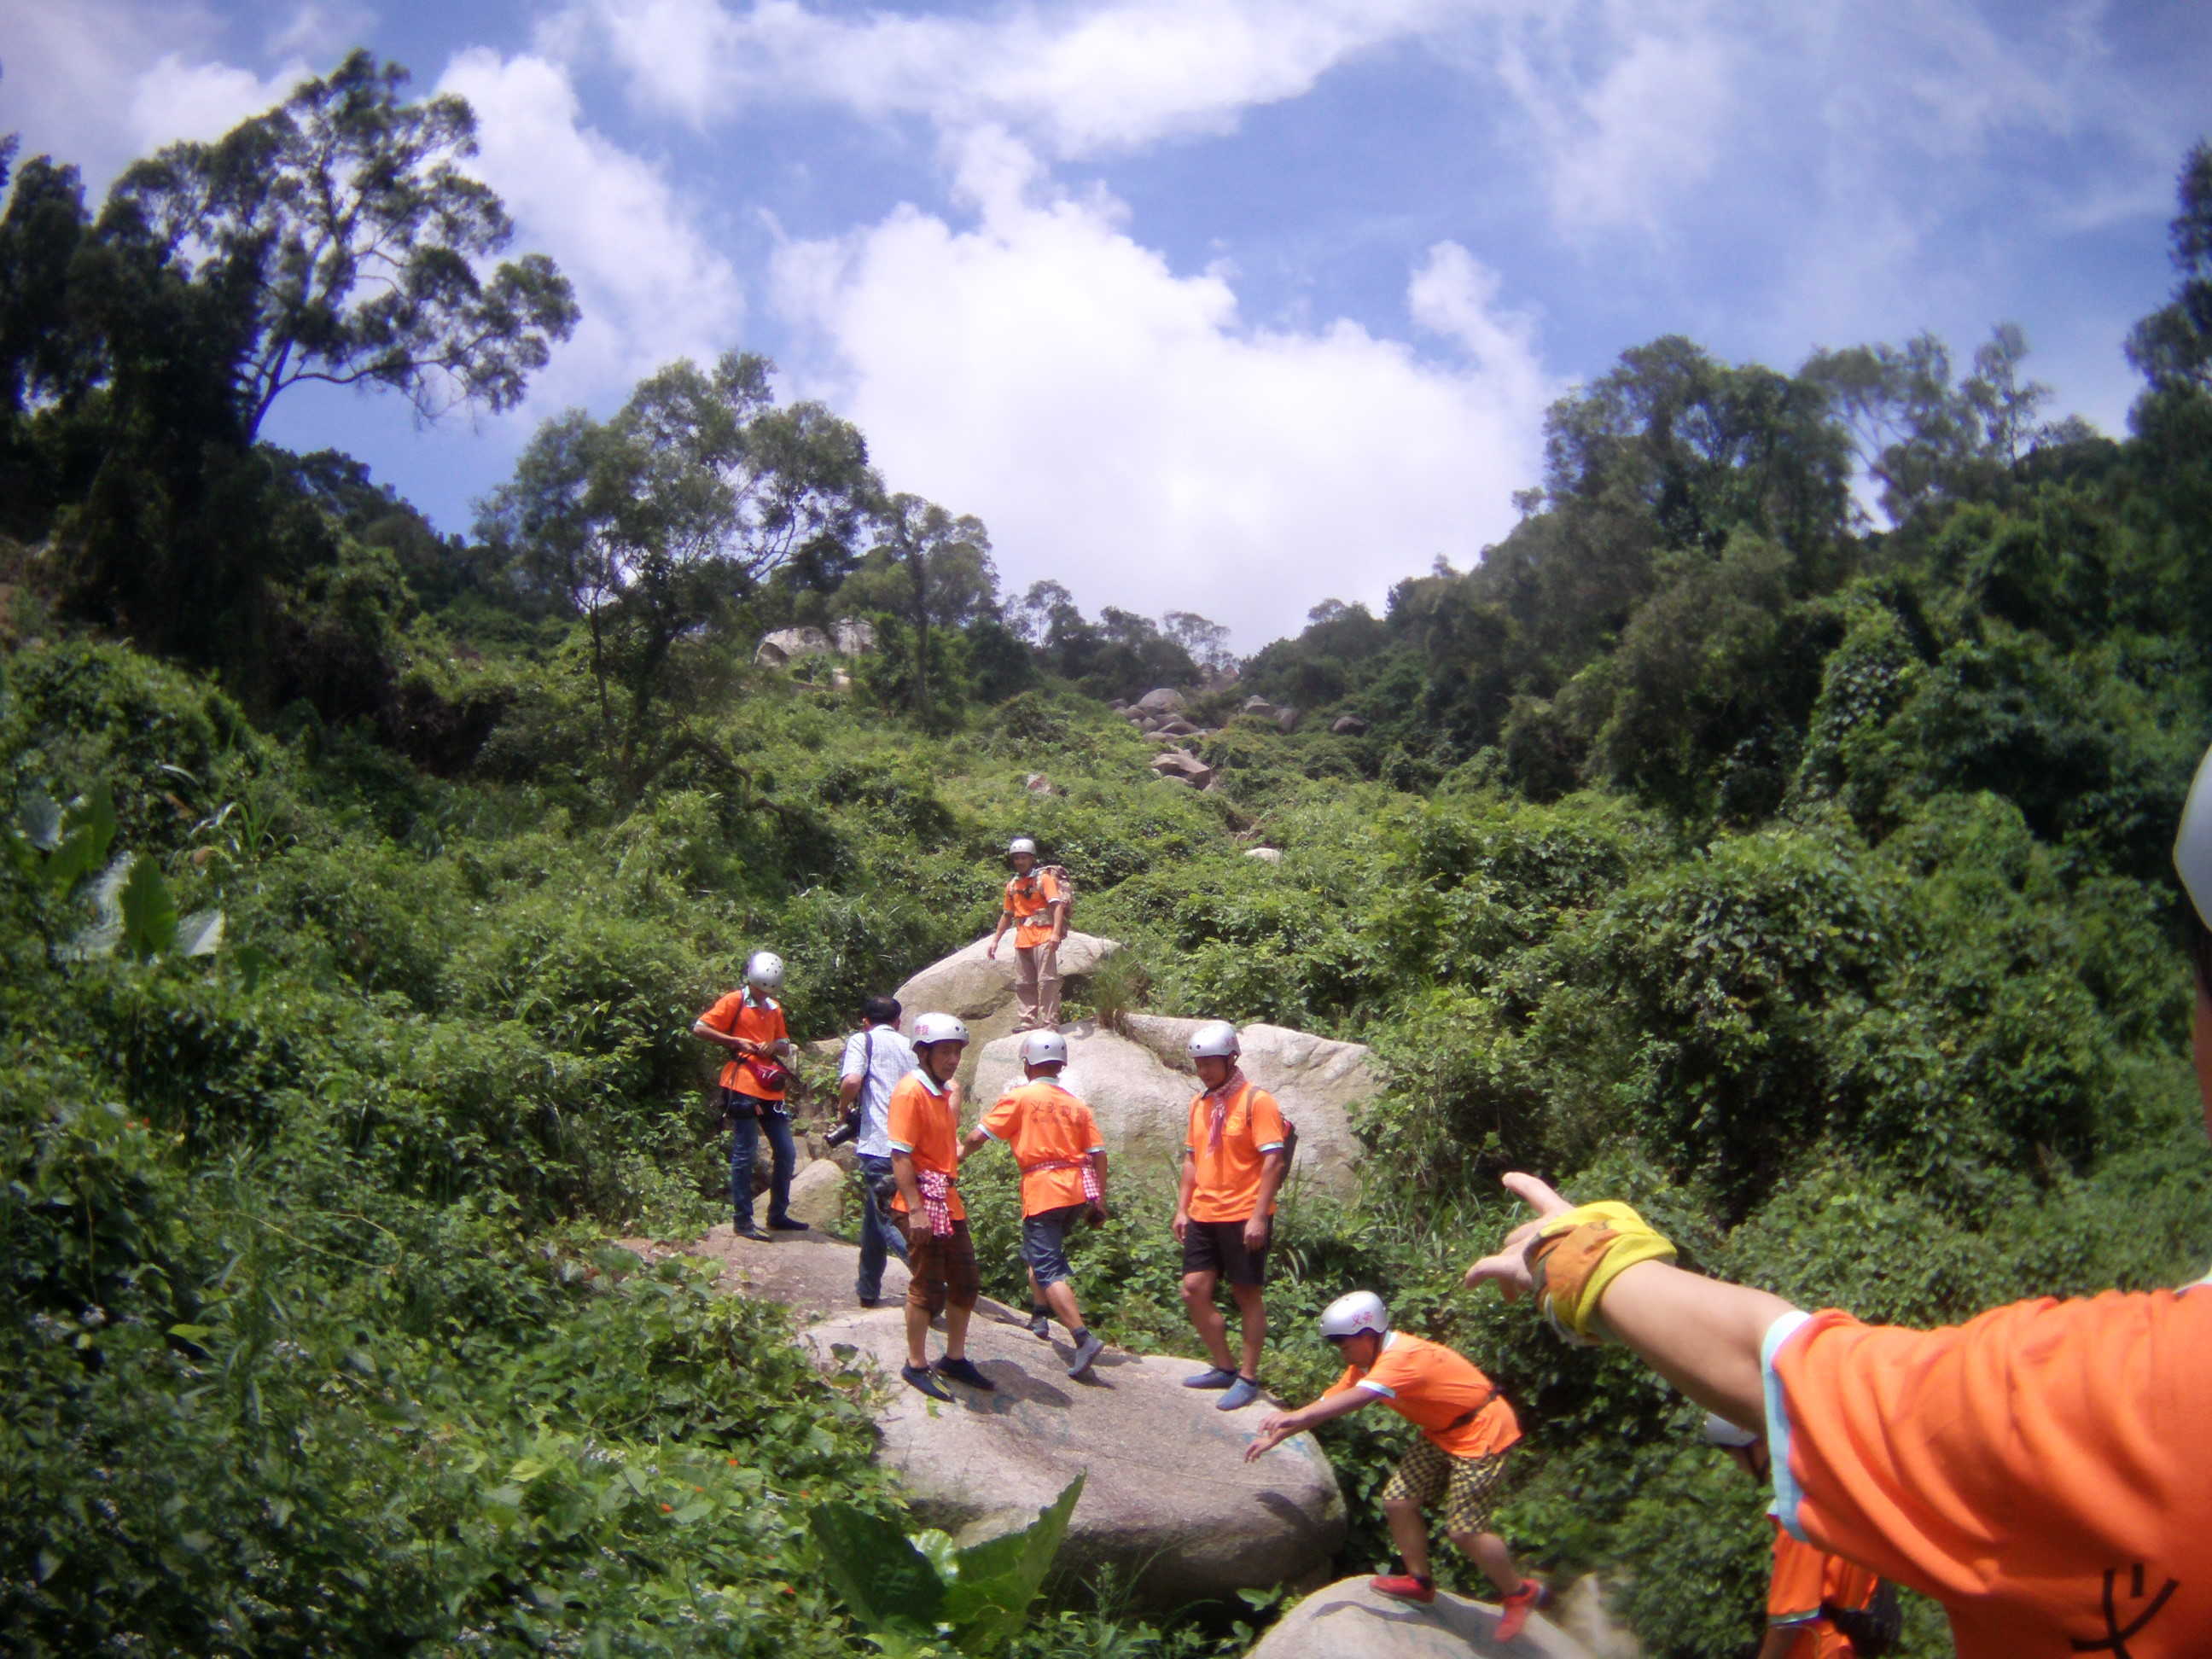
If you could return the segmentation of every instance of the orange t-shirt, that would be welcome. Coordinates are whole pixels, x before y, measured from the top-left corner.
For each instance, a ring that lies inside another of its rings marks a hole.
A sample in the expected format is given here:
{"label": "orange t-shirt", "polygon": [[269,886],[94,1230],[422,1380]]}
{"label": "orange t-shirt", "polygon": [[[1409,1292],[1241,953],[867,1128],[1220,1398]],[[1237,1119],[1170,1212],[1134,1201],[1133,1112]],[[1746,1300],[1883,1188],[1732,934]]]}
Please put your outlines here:
{"label": "orange t-shirt", "polygon": [[[931,1081],[924,1070],[917,1069],[904,1075],[893,1088],[887,1106],[887,1136],[893,1151],[908,1152],[917,1174],[935,1171],[954,1176],[958,1165],[958,1135],[955,1109],[941,1087]],[[950,1194],[949,1210],[953,1220],[963,1219],[967,1214],[957,1188]],[[902,1212],[908,1208],[902,1194],[895,1193],[890,1200],[892,1209]]]}
{"label": "orange t-shirt", "polygon": [[2212,1484],[2203,1462],[2212,1430],[2212,1285],[2193,1290],[2029,1301],[1992,1310],[1961,1326],[1928,1332],[1865,1326],[1835,1310],[1780,1319],[1765,1339],[1771,1407],[1787,1455],[1776,1469],[1777,1515],[1794,1534],[1938,1600],[1948,1612],[1960,1659],[2018,1659],[2094,1652],[2161,1659],[2212,1654]]}
{"label": "orange t-shirt", "polygon": [[1194,1099],[1189,1114],[1187,1148],[1195,1164],[1196,1174],[1188,1212],[1191,1219],[1206,1222],[1247,1221],[1257,1209],[1263,1154],[1284,1147],[1285,1136],[1279,1109],[1273,1096],[1243,1079],[1231,1079],[1229,1107],[1218,1146],[1212,1145],[1211,1128],[1214,1097],[1204,1092]]}
{"label": "orange t-shirt", "polygon": [[1503,1451],[1522,1437],[1516,1415],[1485,1374],[1462,1356],[1445,1346],[1400,1331],[1389,1332],[1373,1367],[1364,1372],[1350,1365],[1326,1393],[1333,1395],[1357,1387],[1366,1389],[1422,1431],[1424,1437],[1455,1458],[1479,1458]]}
{"label": "orange t-shirt", "polygon": [[[787,1037],[785,1017],[779,1005],[772,999],[754,1004],[744,990],[725,994],[700,1018],[700,1022],[718,1031],[766,1046]],[[721,1086],[756,1098],[776,1101],[784,1100],[788,1083],[780,1083],[772,1089],[762,1085],[742,1060],[733,1054],[726,1062],[718,1079]]]}
{"label": "orange t-shirt", "polygon": [[1021,1188],[1024,1216],[1085,1202],[1079,1167],[1032,1170],[1032,1166],[1044,1162],[1087,1161],[1090,1154],[1105,1148],[1090,1107],[1053,1079],[1037,1079],[1012,1088],[997,1102],[979,1125],[984,1133],[1007,1143],[1023,1172]]}
{"label": "orange t-shirt", "polygon": [[1028,950],[1053,939],[1054,927],[1049,907],[1065,897],[1059,881],[1040,868],[1033,868],[1029,875],[1012,878],[1006,884],[1004,908],[1017,919],[1015,947]]}
{"label": "orange t-shirt", "polygon": [[1878,1577],[1872,1571],[1790,1536],[1778,1522],[1766,1608],[1769,1625],[1797,1628],[1802,1634],[1790,1659],[1852,1659],[1854,1647],[1820,1612],[1824,1601],[1843,1608],[1863,1608],[1874,1594]]}

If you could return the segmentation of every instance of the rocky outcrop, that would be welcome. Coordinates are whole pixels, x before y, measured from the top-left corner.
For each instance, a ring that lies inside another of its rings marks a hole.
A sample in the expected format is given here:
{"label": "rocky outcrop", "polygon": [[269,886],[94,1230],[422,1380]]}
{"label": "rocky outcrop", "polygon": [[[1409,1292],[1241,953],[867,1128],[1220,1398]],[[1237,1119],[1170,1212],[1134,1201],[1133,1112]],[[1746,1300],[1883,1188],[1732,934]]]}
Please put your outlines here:
{"label": "rocky outcrop", "polygon": [[1497,1607],[1444,1592],[1427,1605],[1411,1604],[1379,1595],[1361,1577],[1342,1580],[1306,1597],[1278,1621],[1248,1656],[1248,1659],[1592,1659],[1587,1650],[1538,1614],[1510,1644],[1496,1639]]}
{"label": "rocky outcrop", "polygon": [[[1011,929],[995,961],[987,958],[988,936],[923,969],[899,986],[894,994],[903,1008],[902,1029],[910,1035],[915,1019],[925,1012],[947,1012],[963,1020],[972,1036],[960,1073],[963,1080],[973,1078],[979,1053],[991,1041],[1011,1032],[1018,1018],[1014,994],[1014,951]],[[1079,981],[1121,946],[1116,940],[1072,931],[1059,950],[1058,962],[1064,981]]]}
{"label": "rocky outcrop", "polygon": [[1294,707],[1285,706],[1278,709],[1274,716],[1275,723],[1279,732],[1287,735],[1295,731],[1300,721],[1302,713]]}
{"label": "rocky outcrop", "polygon": [[1265,720],[1273,720],[1278,711],[1275,706],[1262,697],[1255,696],[1247,699],[1241,707],[1240,713]]}
{"label": "rocky outcrop", "polygon": [[[1148,1172],[1178,1159],[1186,1134],[1190,1102],[1200,1089],[1184,1049],[1199,1021],[1133,1014],[1122,1021],[1127,1035],[1102,1030],[1090,1021],[1063,1026],[1071,1054],[1063,1081],[1092,1107],[1112,1157],[1133,1161]],[[1367,1048],[1276,1026],[1257,1024],[1241,1028],[1246,1073],[1275,1095],[1300,1132],[1292,1174],[1299,1182],[1341,1200],[1357,1191],[1361,1149],[1352,1130],[1348,1108],[1378,1093],[1382,1084]],[[979,1111],[1020,1078],[1018,1045],[1011,1037],[987,1045],[975,1066],[972,1096]]]}
{"label": "rocky outcrop", "polygon": [[1170,688],[1158,688],[1148,692],[1138,701],[1135,706],[1140,711],[1164,715],[1181,712],[1185,708],[1185,701],[1181,693]]}
{"label": "rocky outcrop", "polygon": [[793,1179],[788,1208],[792,1217],[817,1229],[836,1229],[842,1224],[847,1181],[844,1170],[831,1158],[817,1158],[805,1164]]}
{"label": "rocky outcrop", "polygon": [[817,628],[805,627],[774,631],[763,636],[756,650],[756,665],[773,668],[784,668],[800,658],[831,654],[835,648],[829,636]]}
{"label": "rocky outcrop", "polygon": [[832,624],[833,644],[838,655],[854,657],[873,651],[878,644],[872,623],[864,618],[848,617],[841,619]]}
{"label": "rocky outcrop", "polygon": [[1048,778],[1043,774],[1031,774],[1025,776],[1024,786],[1026,791],[1033,795],[1042,797],[1054,795],[1057,792]]}
{"label": "rocky outcrop", "polygon": [[1370,730],[1370,723],[1360,716],[1348,714],[1340,716],[1332,723],[1331,731],[1335,735],[1363,735]]}
{"label": "rocky outcrop", "polygon": [[905,1351],[900,1311],[849,1312],[813,1325],[806,1339],[824,1354],[846,1345],[893,1378],[879,1411],[880,1460],[898,1473],[917,1518],[968,1545],[1027,1523],[1080,1471],[1087,1479],[1056,1566],[1088,1577],[1110,1567],[1151,1607],[1287,1583],[1322,1571],[1345,1535],[1345,1505],[1327,1459],[1310,1436],[1298,1435],[1252,1465],[1243,1462],[1248,1436],[1270,1407],[1263,1401],[1228,1414],[1213,1409],[1218,1395],[1195,1394],[1179,1386],[1204,1360],[1133,1356],[1109,1349],[1081,1382],[1066,1376],[1066,1341],[1039,1342],[1012,1314],[978,1314],[969,1330],[969,1355],[998,1387],[989,1395],[951,1384],[955,1404],[933,1404],[895,1380]]}
{"label": "rocky outcrop", "polygon": [[[858,1262],[858,1248],[815,1232],[774,1235],[765,1243],[740,1238],[727,1224],[716,1226],[696,1243],[680,1245],[635,1237],[620,1242],[648,1261],[678,1255],[703,1257],[720,1266],[720,1285],[725,1290],[785,1304],[806,1322],[856,1310],[854,1290]],[[885,1304],[896,1304],[905,1297],[908,1280],[904,1265],[894,1255],[886,1266],[882,1294]]]}
{"label": "rocky outcrop", "polygon": [[1176,748],[1165,750],[1153,757],[1150,767],[1156,775],[1184,783],[1194,789],[1204,789],[1214,781],[1214,770],[1196,756],[1183,749]]}
{"label": "rocky outcrop", "polygon": [[1280,865],[1283,856],[1281,850],[1270,847],[1257,847],[1247,850],[1243,854],[1246,858],[1273,865]]}

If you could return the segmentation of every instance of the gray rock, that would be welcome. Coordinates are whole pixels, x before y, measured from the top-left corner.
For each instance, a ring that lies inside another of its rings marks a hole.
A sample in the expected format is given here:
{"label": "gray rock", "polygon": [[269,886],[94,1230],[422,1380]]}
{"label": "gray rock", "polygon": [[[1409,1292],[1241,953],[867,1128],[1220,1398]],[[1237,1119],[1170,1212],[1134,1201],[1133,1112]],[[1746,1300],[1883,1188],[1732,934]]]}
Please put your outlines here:
{"label": "gray rock", "polygon": [[[1062,1081],[1091,1106],[1112,1157],[1135,1164],[1139,1181],[1158,1178],[1181,1158],[1191,1101],[1200,1089],[1186,1056],[1186,1044],[1200,1021],[1139,1014],[1123,1018],[1127,1036],[1103,1030],[1090,1020],[1064,1026],[1071,1058]],[[1379,1092],[1382,1084],[1367,1048],[1273,1025],[1243,1027],[1243,1068],[1255,1081],[1274,1094],[1300,1132],[1292,1177],[1303,1186],[1347,1200],[1358,1191],[1362,1150],[1351,1128],[1349,1107]],[[985,1046],[975,1069],[971,1103],[978,1113],[1020,1079],[1017,1040],[1008,1036]]]}
{"label": "gray rock", "polygon": [[826,1156],[805,1164],[793,1179],[789,1204],[790,1216],[819,1230],[837,1230],[842,1224],[847,1182],[845,1171]]}
{"label": "gray rock", "polygon": [[1300,721],[1300,711],[1293,707],[1286,706],[1278,709],[1274,716],[1275,723],[1279,732],[1287,734],[1294,732]]}
{"label": "gray rock", "polygon": [[1369,722],[1358,715],[1347,714],[1338,717],[1332,724],[1331,730],[1334,735],[1358,735],[1365,733],[1370,728]]}
{"label": "gray rock", "polygon": [[1026,777],[1024,786],[1029,793],[1039,796],[1049,796],[1057,793],[1048,779],[1043,774],[1031,774]]}
{"label": "gray rock", "polygon": [[[988,935],[915,975],[893,993],[903,1009],[902,1029],[910,1035],[916,1018],[925,1012],[953,1013],[967,1024],[972,1037],[959,1074],[963,1082],[973,1078],[977,1058],[985,1044],[1012,1031],[1018,1018],[1014,994],[1014,950],[1010,929],[995,961],[987,958]],[[1063,994],[1121,945],[1114,940],[1072,930],[1060,948],[1058,960],[1064,982]]]}
{"label": "gray rock", "polygon": [[969,1545],[1028,1523],[1080,1471],[1087,1479],[1057,1565],[1084,1577],[1113,1567],[1146,1606],[1158,1608],[1293,1581],[1323,1569],[1345,1535],[1345,1505],[1327,1459],[1310,1436],[1296,1436],[1253,1465],[1243,1462],[1248,1436],[1270,1407],[1258,1403],[1231,1414],[1213,1409],[1219,1396],[1182,1389],[1180,1380],[1204,1368],[1204,1360],[1127,1355],[1109,1348],[1080,1382],[1066,1377],[1066,1340],[1041,1343],[1010,1315],[992,1319],[980,1309],[969,1332],[969,1356],[998,1387],[989,1395],[949,1384],[956,1402],[935,1405],[895,1379],[905,1352],[900,1311],[848,1312],[812,1326],[806,1338],[822,1354],[847,1343],[893,1378],[879,1408],[880,1460],[897,1473],[917,1518]]}
{"label": "gray rock", "polygon": [[1276,707],[1262,697],[1255,696],[1247,699],[1241,707],[1241,713],[1265,719],[1272,719],[1277,713]]}
{"label": "gray rock", "polygon": [[1164,720],[1153,728],[1156,732],[1174,736],[1188,736],[1198,734],[1202,729],[1185,719],[1176,716]]}
{"label": "gray rock", "polygon": [[1643,1659],[1643,1649],[1633,1633],[1614,1618],[1606,1605],[1605,1588],[1598,1574],[1589,1572],[1574,1581],[1561,1595],[1548,1618],[1569,1638],[1580,1644],[1592,1659]]}
{"label": "gray rock", "polygon": [[1202,789],[1213,780],[1213,770],[1200,758],[1180,748],[1166,750],[1154,757],[1150,764],[1155,773],[1185,783],[1195,789]]}
{"label": "gray rock", "polygon": [[1498,1613],[1496,1607],[1441,1591],[1432,1604],[1415,1605],[1384,1597],[1369,1589],[1366,1577],[1345,1579],[1308,1596],[1283,1616],[1249,1653],[1247,1659],[1527,1659],[1534,1654],[1549,1659],[1593,1659],[1586,1650],[1539,1614],[1533,1617],[1512,1644],[1500,1643],[1494,1635]]}
{"label": "gray rock", "polygon": [[1180,712],[1185,706],[1185,701],[1181,693],[1170,688],[1158,688],[1148,692],[1137,702],[1136,707],[1148,712],[1164,714]]}
{"label": "gray rock", "polygon": [[763,637],[756,651],[755,665],[780,669],[803,657],[830,654],[834,648],[829,637],[820,629],[808,627],[773,631]]}
{"label": "gray rock", "polygon": [[858,617],[838,619],[832,625],[832,639],[836,652],[842,656],[854,657],[874,650],[877,646],[876,632],[872,623]]}
{"label": "gray rock", "polygon": [[1246,850],[1244,857],[1272,865],[1280,865],[1283,856],[1280,850],[1271,847],[1259,847]]}
{"label": "gray rock", "polygon": [[[817,1232],[775,1234],[765,1243],[739,1238],[726,1223],[712,1229],[703,1238],[688,1245],[630,1237],[619,1242],[650,1261],[678,1255],[702,1256],[720,1266],[720,1288],[790,1306],[806,1321],[855,1310],[854,1290],[858,1265],[858,1249]],[[883,1299],[893,1304],[903,1300],[908,1281],[905,1266],[894,1255],[887,1264],[883,1281]]]}

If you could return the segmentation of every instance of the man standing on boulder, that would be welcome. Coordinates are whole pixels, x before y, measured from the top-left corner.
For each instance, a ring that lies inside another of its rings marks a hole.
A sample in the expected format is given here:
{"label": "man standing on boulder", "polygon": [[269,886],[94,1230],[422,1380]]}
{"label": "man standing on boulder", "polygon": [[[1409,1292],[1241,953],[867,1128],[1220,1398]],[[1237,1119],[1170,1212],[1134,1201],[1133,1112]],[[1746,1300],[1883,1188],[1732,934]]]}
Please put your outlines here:
{"label": "man standing on boulder", "polygon": [[1067,1042],[1058,1031],[1039,1030],[1029,1033],[1019,1046],[1027,1081],[1002,1096],[962,1145],[963,1160],[994,1139],[1008,1143],[1021,1172],[1022,1249],[1031,1289],[1031,1330],[1040,1338],[1048,1337],[1049,1316],[1056,1313],[1076,1344],[1066,1374],[1079,1377],[1087,1371],[1104,1345],[1085,1324],[1073,1289],[1065,1241],[1071,1228],[1086,1215],[1096,1226],[1106,1219],[1105,1183],[1107,1163],[1104,1145],[1091,1108],[1062,1085],[1059,1079],[1067,1060]]}
{"label": "man standing on boulder", "polygon": [[[1242,1047],[1234,1025],[1217,1020],[1198,1027],[1187,1045],[1205,1091],[1192,1102],[1173,1232],[1183,1248],[1182,1296],[1212,1363],[1209,1370],[1183,1381],[1186,1388],[1227,1390],[1216,1408],[1228,1412],[1248,1405],[1259,1395],[1258,1366],[1267,1327],[1262,1290],[1275,1197],[1288,1163],[1287,1137],[1279,1109],[1272,1095],[1250,1085],[1237,1063]],[[1224,1316],[1214,1303],[1215,1286],[1226,1276],[1243,1324],[1241,1364],[1232,1364]]]}
{"label": "man standing on boulder", "polygon": [[909,1042],[896,1029],[903,1010],[893,998],[873,995],[864,1005],[862,1030],[848,1037],[841,1060],[839,1093],[843,1106],[858,1109],[854,1137],[855,1156],[861,1178],[864,1209],[855,1293],[861,1306],[873,1308],[880,1298],[882,1277],[890,1253],[907,1258],[905,1237],[879,1204],[878,1188],[887,1188],[892,1179],[892,1154],[888,1135],[888,1102],[897,1083],[917,1067],[917,1057]]}
{"label": "man standing on boulder", "polygon": [[[888,1108],[888,1138],[897,1192],[891,1203],[906,1224],[910,1279],[905,1310],[908,1357],[901,1376],[915,1389],[936,1400],[952,1399],[936,1378],[942,1376],[987,1392],[995,1387],[964,1355],[966,1334],[979,1291],[978,1273],[963,1204],[954,1186],[960,1154],[957,1120],[959,1093],[954,1077],[969,1038],[965,1026],[954,1016],[933,1012],[918,1018],[913,1043],[919,1064],[894,1087]],[[941,1312],[946,1322],[945,1355],[932,1370],[926,1352],[930,1322]]]}
{"label": "man standing on boulder", "polygon": [[1496,1586],[1502,1601],[1496,1638],[1509,1642],[1519,1634],[1530,1613],[1548,1601],[1548,1590],[1537,1580],[1523,1577],[1502,1537],[1487,1528],[1507,1451],[1522,1437],[1515,1412],[1484,1373],[1455,1351],[1404,1332],[1390,1332],[1387,1307],[1373,1292],[1355,1291],[1333,1302],[1320,1316],[1321,1333],[1347,1361],[1344,1374],[1319,1398],[1301,1409],[1267,1416],[1245,1455],[1249,1462],[1293,1434],[1381,1401],[1421,1431],[1382,1490],[1382,1501],[1405,1571],[1370,1580],[1370,1588],[1386,1596],[1427,1604],[1435,1598],[1424,1508],[1441,1498],[1448,1535]]}
{"label": "man standing on boulder", "polygon": [[1061,983],[1056,953],[1068,932],[1068,898],[1056,876],[1039,866],[1035,841],[1025,836],[1011,841],[1007,854],[1016,873],[1006,884],[1000,915],[987,951],[987,959],[995,960],[1001,939],[1010,926],[1015,926],[1016,989],[1019,1016],[1017,1031],[1058,1026]]}
{"label": "man standing on boulder", "polygon": [[759,1135],[766,1133],[774,1156],[767,1225],[770,1231],[807,1231],[807,1224],[787,1214],[796,1156],[786,1100],[790,1062],[795,1056],[782,1010],[772,994],[781,988],[784,969],[781,957],[763,950],[747,958],[744,988],[724,994],[694,1023],[692,1035],[730,1051],[719,1079],[719,1104],[732,1134],[729,1164],[734,1229],[739,1236],[758,1241],[769,1237],[753,1223],[753,1178]]}

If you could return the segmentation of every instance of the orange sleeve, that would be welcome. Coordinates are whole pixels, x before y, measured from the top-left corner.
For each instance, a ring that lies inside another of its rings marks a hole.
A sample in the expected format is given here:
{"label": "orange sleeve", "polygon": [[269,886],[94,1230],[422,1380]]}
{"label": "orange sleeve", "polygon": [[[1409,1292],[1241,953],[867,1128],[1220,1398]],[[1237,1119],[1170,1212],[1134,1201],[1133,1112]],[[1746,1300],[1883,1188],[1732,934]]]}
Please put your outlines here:
{"label": "orange sleeve", "polygon": [[1020,1103],[1012,1094],[1001,1097],[980,1121],[979,1127],[995,1139],[1003,1141],[1010,1141],[1018,1127],[1020,1116]]}
{"label": "orange sleeve", "polygon": [[1323,1398],[1347,1391],[1355,1386],[1357,1379],[1354,1368],[1347,1366],[1336,1381],[1323,1391]]}
{"label": "orange sleeve", "polygon": [[1103,1152],[1105,1148],[1103,1137],[1093,1113],[1086,1105],[1081,1109],[1080,1119],[1084,1152]]}
{"label": "orange sleeve", "polygon": [[1041,878],[1040,887],[1042,896],[1047,905],[1060,902],[1065,896],[1060,884],[1057,878],[1047,872]]}
{"label": "orange sleeve", "polygon": [[1818,1618],[1823,1595],[1827,1557],[1815,1547],[1793,1538],[1777,1526],[1771,1571],[1765,1607],[1769,1625],[1799,1625]]}
{"label": "orange sleeve", "polygon": [[1272,1095],[1263,1091],[1255,1091],[1251,1100],[1249,1121],[1254,1144],[1259,1149],[1279,1148],[1286,1139],[1279,1105]]}
{"label": "orange sleeve", "polygon": [[699,1018],[698,1022],[726,1035],[732,1034],[742,999],[741,994],[733,992],[721,996]]}

